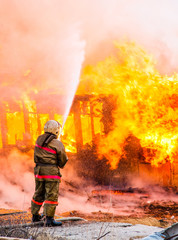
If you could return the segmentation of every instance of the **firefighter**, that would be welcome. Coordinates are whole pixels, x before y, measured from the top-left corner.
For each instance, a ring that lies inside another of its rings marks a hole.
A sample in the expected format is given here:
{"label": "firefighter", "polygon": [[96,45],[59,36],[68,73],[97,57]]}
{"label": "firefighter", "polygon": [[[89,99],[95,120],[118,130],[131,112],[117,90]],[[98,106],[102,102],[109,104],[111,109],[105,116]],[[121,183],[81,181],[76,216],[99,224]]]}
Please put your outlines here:
{"label": "firefighter", "polygon": [[60,168],[64,167],[68,159],[66,155],[64,146],[61,141],[57,139],[59,135],[61,126],[60,123],[54,120],[50,120],[45,123],[44,129],[44,134],[40,135],[37,139],[35,146],[34,155],[34,161],[36,165],[34,169],[35,179],[35,192],[32,199],[31,204],[32,222],[36,222],[41,221],[42,217],[39,213],[41,207],[43,204],[43,213],[45,220],[46,226],[59,226],[63,224],[60,222],[56,222],[54,219],[55,210],[58,203],[59,184],[61,179]]}

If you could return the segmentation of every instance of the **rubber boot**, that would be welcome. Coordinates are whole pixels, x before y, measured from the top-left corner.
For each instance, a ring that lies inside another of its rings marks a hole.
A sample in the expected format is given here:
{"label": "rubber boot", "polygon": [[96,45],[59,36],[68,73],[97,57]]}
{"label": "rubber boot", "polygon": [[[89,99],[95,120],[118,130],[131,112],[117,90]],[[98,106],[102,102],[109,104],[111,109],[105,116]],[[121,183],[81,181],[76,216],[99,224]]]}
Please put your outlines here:
{"label": "rubber boot", "polygon": [[50,226],[54,227],[57,226],[61,226],[62,224],[62,222],[59,222],[55,221],[53,217],[48,217],[47,215],[46,219],[46,223],[44,224],[48,227],[52,227]]}
{"label": "rubber boot", "polygon": [[32,218],[32,222],[37,222],[42,221],[42,216],[38,214],[39,215],[33,215]]}

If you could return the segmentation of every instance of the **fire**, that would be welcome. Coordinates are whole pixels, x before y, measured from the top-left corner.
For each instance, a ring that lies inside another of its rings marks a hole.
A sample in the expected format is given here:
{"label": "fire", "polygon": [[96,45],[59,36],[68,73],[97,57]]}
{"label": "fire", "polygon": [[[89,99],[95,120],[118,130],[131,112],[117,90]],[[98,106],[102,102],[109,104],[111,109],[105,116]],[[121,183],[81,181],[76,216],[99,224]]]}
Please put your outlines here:
{"label": "fire", "polygon": [[[177,93],[178,87],[178,73],[171,76],[161,75],[156,68],[156,63],[152,55],[147,54],[141,47],[132,42],[126,42],[122,44],[114,43],[118,54],[109,57],[94,66],[86,66],[83,71],[75,100],[63,129],[61,137],[68,152],[76,153],[85,145],[92,146],[93,143],[97,148],[97,153],[99,158],[106,158],[112,169],[116,169],[120,160],[125,156],[126,140],[131,136],[135,137],[143,150],[145,160],[155,166],[169,161],[171,163],[175,161],[177,154],[177,148],[178,138],[177,134],[178,97]],[[25,92],[17,99],[10,101],[1,102],[5,111],[1,115],[0,149],[7,145],[17,145],[23,149],[27,145],[30,147],[34,146],[37,136],[43,133],[43,127],[46,121],[53,119],[63,123],[64,117],[60,112],[61,110],[54,107],[47,102],[41,105],[39,104],[40,98],[37,98],[39,91],[35,88],[32,94]],[[24,73],[26,77],[31,74],[31,69]],[[5,125],[8,129],[3,130]],[[5,131],[7,132],[7,138],[6,140]],[[44,99],[48,98],[48,94]]]}
{"label": "fire", "polygon": [[[114,121],[112,124],[112,129],[105,135],[101,135],[100,139],[97,144],[98,146],[98,153],[100,157],[104,156],[107,158],[112,169],[116,169],[120,159],[124,154],[125,139],[131,134],[138,138],[144,151],[145,160],[156,166],[167,161],[174,162],[178,140],[177,132],[178,128],[177,121],[178,107],[177,103],[178,97],[177,93],[178,87],[178,73],[171,76],[162,76],[156,68],[156,63],[151,55],[147,54],[141,47],[132,42],[128,42],[121,44],[115,43],[117,51],[117,56],[111,56],[100,62],[95,66],[86,66],[81,77],[81,81],[77,94],[85,93],[98,95],[103,94],[107,96],[114,96],[113,101],[115,108],[112,112],[112,117]],[[148,149],[153,149],[152,154],[149,153]]]}
{"label": "fire", "polygon": [[[70,152],[75,153],[77,152],[76,148],[75,131],[73,124],[74,119],[73,119],[74,117],[72,113],[70,116],[68,116],[67,120],[64,126],[64,129],[62,129],[62,132],[60,137],[65,146],[65,148],[66,152]],[[56,114],[55,115],[55,120],[56,120],[62,123],[64,119],[63,120],[63,116]]]}
{"label": "fire", "polygon": [[[49,113],[38,113],[36,101],[31,99],[25,92],[21,98],[21,99],[13,101],[7,102],[3,102],[4,110],[5,110],[1,115],[1,123],[0,128],[1,126],[0,137],[0,148],[6,147],[4,145],[11,146],[16,146],[22,150],[26,149],[27,150],[33,148],[38,135],[44,133],[43,129],[44,125],[50,118]],[[76,153],[75,130],[73,126],[73,115],[71,114],[68,118],[64,127],[62,134],[62,139],[65,144],[67,152],[71,152]],[[62,123],[63,121],[63,116],[59,114],[54,113],[52,118]],[[5,115],[3,123],[2,121],[2,117],[3,113]],[[3,130],[6,130],[5,134],[3,134]]]}
{"label": "fire", "polygon": [[119,190],[92,190],[91,194],[95,196],[100,195],[112,195],[110,194],[115,195],[124,195],[124,192]]}

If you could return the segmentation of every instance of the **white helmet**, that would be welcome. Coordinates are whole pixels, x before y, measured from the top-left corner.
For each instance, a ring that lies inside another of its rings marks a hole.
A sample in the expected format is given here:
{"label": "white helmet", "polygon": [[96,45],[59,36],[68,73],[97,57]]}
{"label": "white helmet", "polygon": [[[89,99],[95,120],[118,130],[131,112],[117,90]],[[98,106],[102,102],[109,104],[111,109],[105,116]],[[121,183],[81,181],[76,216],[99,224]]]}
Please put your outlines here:
{"label": "white helmet", "polygon": [[47,121],[44,127],[44,132],[52,133],[58,136],[60,132],[60,129],[61,125],[58,121],[52,120],[48,120],[50,121]]}

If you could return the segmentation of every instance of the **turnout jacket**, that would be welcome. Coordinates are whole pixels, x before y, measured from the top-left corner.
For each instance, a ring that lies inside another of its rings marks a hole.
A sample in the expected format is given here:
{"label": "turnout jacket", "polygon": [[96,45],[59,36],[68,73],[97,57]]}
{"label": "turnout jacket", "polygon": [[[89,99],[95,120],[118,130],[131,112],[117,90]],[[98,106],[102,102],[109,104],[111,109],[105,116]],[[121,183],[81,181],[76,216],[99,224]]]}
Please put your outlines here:
{"label": "turnout jacket", "polygon": [[64,146],[61,141],[59,141],[55,135],[51,133],[44,133],[38,137],[36,143],[35,142],[34,159],[35,164],[36,162],[36,167],[34,168],[34,172],[36,180],[42,181],[46,180],[53,181],[59,181],[61,177],[60,171],[61,170],[59,169],[64,167],[68,160],[67,155],[66,155]]}

